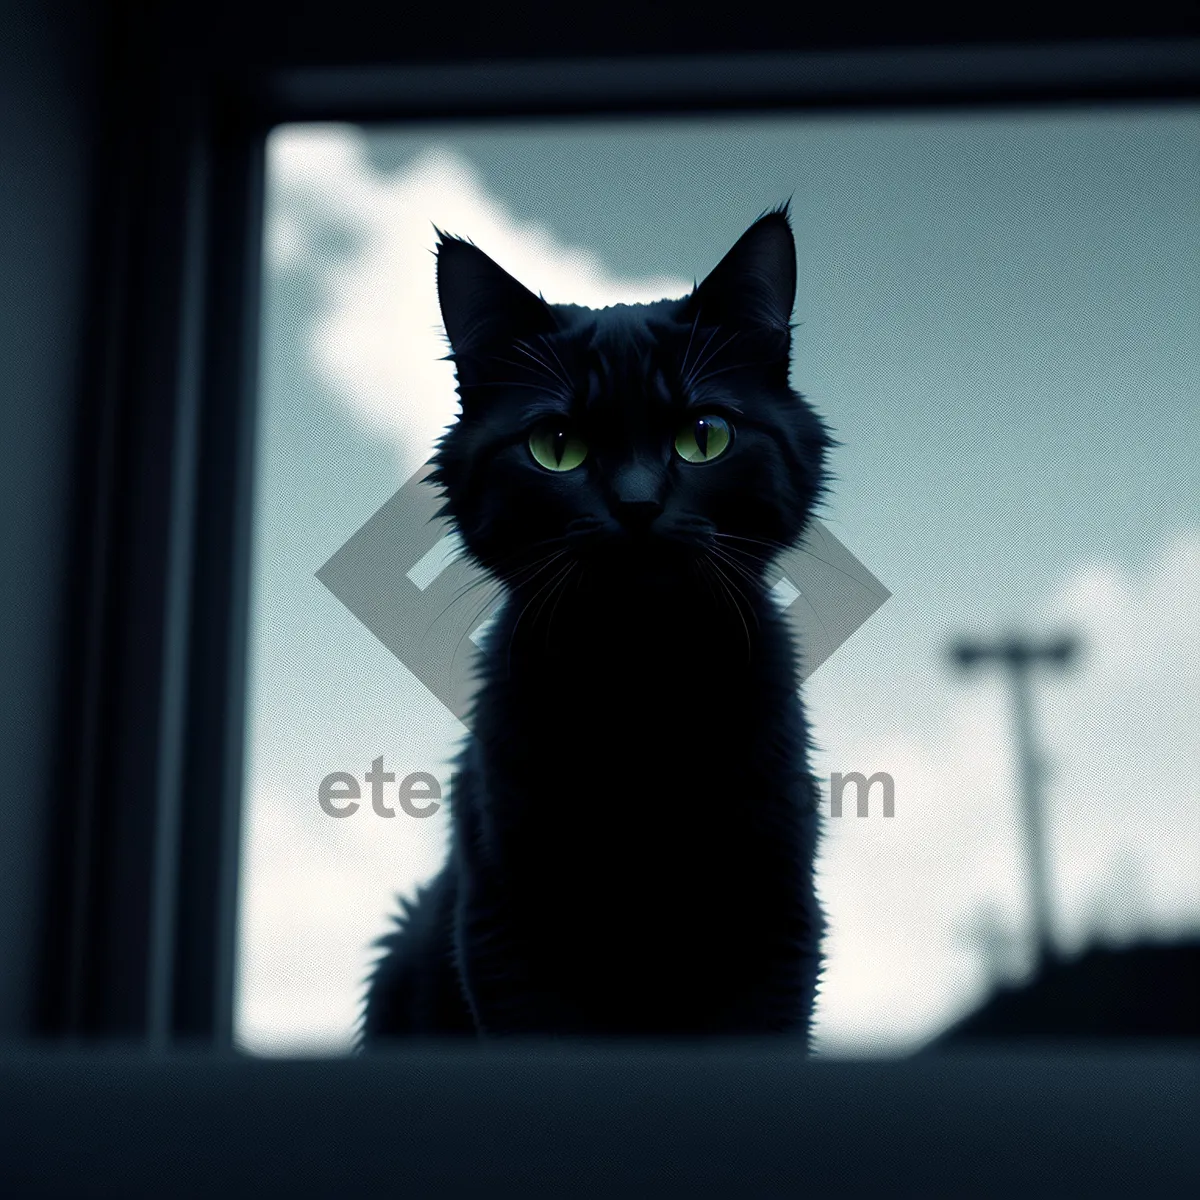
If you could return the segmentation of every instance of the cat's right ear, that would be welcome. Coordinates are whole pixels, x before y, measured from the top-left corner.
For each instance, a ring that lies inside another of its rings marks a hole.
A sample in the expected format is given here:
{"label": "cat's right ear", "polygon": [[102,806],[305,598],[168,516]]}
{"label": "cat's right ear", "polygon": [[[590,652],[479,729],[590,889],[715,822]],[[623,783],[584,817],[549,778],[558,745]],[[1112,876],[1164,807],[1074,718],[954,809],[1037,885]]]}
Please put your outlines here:
{"label": "cat's right ear", "polygon": [[523,286],[476,246],[465,240],[445,234],[435,226],[439,241],[436,253],[437,288],[441,313],[454,358],[458,360],[485,352],[488,348],[510,345],[516,340],[551,332],[557,327],[554,317],[546,302]]}
{"label": "cat's right ear", "polygon": [[702,320],[732,328],[757,329],[788,337],[790,332],[790,317],[795,299],[797,277],[795,244],[790,224],[789,202],[765,213],[748,229],[714,269],[694,290],[680,317],[686,324],[699,312]]}

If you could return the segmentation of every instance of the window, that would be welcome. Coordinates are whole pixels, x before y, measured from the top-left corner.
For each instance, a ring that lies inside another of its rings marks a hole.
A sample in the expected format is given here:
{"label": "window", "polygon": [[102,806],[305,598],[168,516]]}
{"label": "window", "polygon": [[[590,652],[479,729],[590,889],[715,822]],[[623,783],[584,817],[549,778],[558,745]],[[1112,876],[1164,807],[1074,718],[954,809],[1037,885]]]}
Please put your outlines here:
{"label": "window", "polygon": [[[365,3],[205,6],[47,5],[15,25],[4,208],[14,230],[13,313],[0,354],[19,392],[7,483],[42,481],[4,510],[8,709],[0,734],[8,757],[0,1027],[14,1042],[0,1067],[13,1095],[2,1171],[18,1192],[114,1192],[242,1191],[255,1173],[293,1191],[416,1192],[582,1177],[611,1194],[667,1177],[692,1191],[877,1191],[882,1178],[941,1193],[975,1191],[981,1162],[997,1190],[1196,1192],[1183,1096],[1196,1074],[1187,1043],[1073,1057],[1022,1053],[814,1067],[776,1048],[713,1056],[640,1047],[434,1056],[419,1050],[343,1063],[252,1063],[232,1054],[154,1054],[184,1043],[265,1051],[343,1047],[363,950],[391,901],[440,854],[439,818],[317,817],[320,769],[440,769],[458,729],[312,574],[399,486],[440,401],[402,439],[343,368],[379,360],[318,337],[349,272],[379,265],[368,213],[436,151],[476,179],[460,227],[539,274],[564,246],[596,256],[600,284],[634,288],[689,278],[762,206],[794,189],[803,215],[797,379],[847,441],[827,525],[894,594],[808,681],[823,771],[844,773],[843,817],[831,817],[825,893],[835,916],[833,982],[821,1049],[895,1050],[1029,965],[1014,826],[999,682],[953,675],[948,639],[993,634],[1010,614],[1036,633],[1075,629],[1085,648],[1073,674],[1046,672],[1035,691],[1036,731],[1054,770],[1046,782],[1057,938],[1069,952],[1088,939],[1179,938],[1194,928],[1195,738],[1196,663],[1181,615],[1195,609],[1195,512],[1180,505],[1194,441],[1197,115],[1196,42],[1096,41],[1191,30],[1149,6],[1069,24],[989,13],[991,45],[940,11],[927,27],[910,11],[888,26],[785,8],[691,23],[664,9],[574,11],[561,30],[467,5],[452,27]],[[651,189],[634,150],[659,136],[729,174],[713,147],[736,117],[746,134],[731,161],[749,167],[719,194],[698,186],[664,219],[680,170]],[[628,203],[588,214],[588,156],[606,141],[631,169]],[[850,774],[894,774],[891,819],[879,778],[860,819]],[[760,153],[771,138],[790,138],[824,174]],[[930,876],[961,884],[945,898],[906,894]],[[448,568],[437,556],[408,568],[433,589]],[[1178,972],[1154,993],[1188,1001]],[[918,170],[936,148],[941,176]]]}
{"label": "window", "polygon": [[[792,378],[842,440],[823,523],[892,595],[804,684],[827,813],[820,885],[832,928],[816,1034],[822,1053],[898,1053],[919,1045],[1032,968],[1026,854],[1002,676],[959,677],[949,651],[959,636],[1077,634],[1083,651],[1075,666],[1036,677],[1036,737],[1047,757],[1044,793],[1054,939],[1064,953],[1200,933],[1194,754],[1200,671],[1188,622],[1200,598],[1200,546],[1189,452],[1200,434],[1195,398],[1200,113],[1184,106],[1106,109],[733,114],[560,121],[279,125],[268,140],[237,1014],[238,1043],[258,1052],[348,1048],[372,940],[403,893],[441,866],[447,815],[377,817],[366,797],[352,816],[330,817],[318,801],[324,778],[371,771],[432,774],[443,788],[463,727],[316,574],[424,462],[455,407],[434,292],[432,225],[468,236],[530,287],[554,301],[600,304],[684,294],[761,210],[791,196],[800,278]],[[851,786],[840,817],[830,816],[831,780],[857,773],[891,780],[895,816],[884,816],[882,780],[860,819]],[[487,614],[477,592],[452,617],[469,634]]]}

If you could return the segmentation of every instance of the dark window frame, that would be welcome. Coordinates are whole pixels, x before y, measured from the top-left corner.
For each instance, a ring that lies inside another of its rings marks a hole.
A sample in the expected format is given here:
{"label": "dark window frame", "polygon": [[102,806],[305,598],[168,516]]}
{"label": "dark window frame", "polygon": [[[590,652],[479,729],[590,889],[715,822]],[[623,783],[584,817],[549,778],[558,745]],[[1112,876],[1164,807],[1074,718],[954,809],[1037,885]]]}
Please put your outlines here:
{"label": "dark window frame", "polygon": [[47,896],[36,1034],[59,1039],[120,1039],[151,1047],[187,1041],[221,1048],[232,1042],[252,508],[265,137],[273,126],[287,121],[482,120],[716,112],[848,110],[1193,101],[1200,92],[1200,41],[1158,39],[856,48],[847,41],[786,53],[719,55],[711,44],[693,57],[647,58],[662,38],[607,59],[585,58],[566,40],[539,59],[421,63],[398,44],[392,66],[368,27],[354,44],[326,52],[311,5],[287,15],[286,52],[267,58],[256,35],[238,43],[236,13],[218,4],[213,26],[188,38],[118,3],[109,41],[94,220],[93,312],[100,315],[84,348],[88,383],[80,414],[75,591]]}

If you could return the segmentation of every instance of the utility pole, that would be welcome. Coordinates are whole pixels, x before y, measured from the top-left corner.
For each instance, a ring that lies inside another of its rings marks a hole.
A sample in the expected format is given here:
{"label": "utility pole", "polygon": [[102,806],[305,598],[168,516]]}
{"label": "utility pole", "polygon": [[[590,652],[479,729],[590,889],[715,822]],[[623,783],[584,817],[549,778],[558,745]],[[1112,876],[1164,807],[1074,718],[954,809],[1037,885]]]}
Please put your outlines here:
{"label": "utility pole", "polygon": [[992,643],[964,640],[952,647],[952,659],[963,671],[998,663],[1006,673],[1009,686],[1016,751],[1020,802],[1029,877],[1030,907],[1037,970],[1044,968],[1054,956],[1045,814],[1042,791],[1044,763],[1036,743],[1033,718],[1031,675],[1039,667],[1065,668],[1079,656],[1079,645],[1076,639],[1066,636],[1047,642],[1039,642],[1029,637],[1014,634]]}

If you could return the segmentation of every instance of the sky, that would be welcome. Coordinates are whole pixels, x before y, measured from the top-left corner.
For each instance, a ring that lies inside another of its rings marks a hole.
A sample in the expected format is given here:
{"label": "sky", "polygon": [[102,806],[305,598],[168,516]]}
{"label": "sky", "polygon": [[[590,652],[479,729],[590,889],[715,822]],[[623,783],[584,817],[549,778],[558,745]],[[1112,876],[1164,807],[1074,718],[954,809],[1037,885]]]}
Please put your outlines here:
{"label": "sky", "polygon": [[428,770],[444,782],[465,730],[319,583],[314,572],[422,465],[456,408],[434,289],[433,226],[468,237],[547,300],[595,305],[683,296],[763,210],[790,197],[799,273],[792,381],[835,429],[834,487],[819,517],[894,595],[803,687],[823,781],[834,771],[888,772],[895,781],[895,815],[827,819],[818,876],[831,930],[815,1035],[821,1054],[896,1054],[917,1046],[1029,967],[1028,912],[1005,691],[998,675],[957,675],[946,650],[957,635],[1077,633],[1084,649],[1077,667],[1039,680],[1034,705],[1048,772],[1046,803],[1055,935],[1064,951],[1200,931],[1200,455],[1200,109],[1141,108],[793,116],[354,128],[341,125],[280,127],[270,139],[237,1022],[241,1044],[266,1054],[347,1050],[371,952],[395,901],[439,868],[446,849],[446,809],[429,818],[328,817],[317,804],[319,781],[333,770],[362,775],[379,755],[399,775]]}

